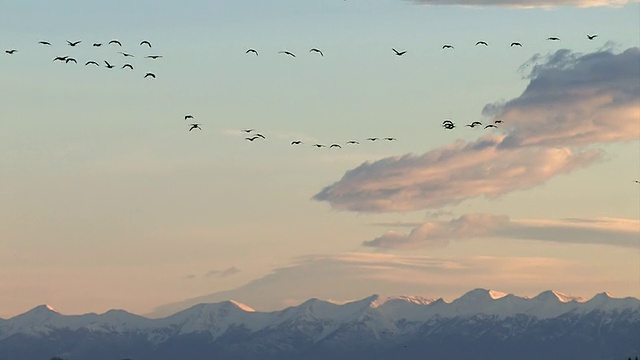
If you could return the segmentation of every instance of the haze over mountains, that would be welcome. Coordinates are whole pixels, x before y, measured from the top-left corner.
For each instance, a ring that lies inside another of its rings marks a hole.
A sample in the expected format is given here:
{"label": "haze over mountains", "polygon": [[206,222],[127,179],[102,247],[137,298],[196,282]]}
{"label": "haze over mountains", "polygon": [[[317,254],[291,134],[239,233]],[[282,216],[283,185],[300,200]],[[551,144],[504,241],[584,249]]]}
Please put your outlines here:
{"label": "haze over mountains", "polygon": [[233,301],[198,305],[164,318],[150,319],[120,310],[112,310],[103,314],[63,315],[50,306],[42,305],[15,317],[0,321],[0,360],[21,359],[47,359],[58,356],[68,359],[170,359],[183,358],[196,359],[286,359],[401,359],[418,358],[455,359],[465,357],[481,359],[623,359],[640,354],[640,300],[635,298],[614,299],[606,293],[600,293],[587,301],[552,291],[546,291],[533,298],[526,298],[490,290],[476,289],[451,302],[410,296],[386,297],[374,295],[361,300],[340,304],[314,299],[280,311],[258,312],[246,305]]}

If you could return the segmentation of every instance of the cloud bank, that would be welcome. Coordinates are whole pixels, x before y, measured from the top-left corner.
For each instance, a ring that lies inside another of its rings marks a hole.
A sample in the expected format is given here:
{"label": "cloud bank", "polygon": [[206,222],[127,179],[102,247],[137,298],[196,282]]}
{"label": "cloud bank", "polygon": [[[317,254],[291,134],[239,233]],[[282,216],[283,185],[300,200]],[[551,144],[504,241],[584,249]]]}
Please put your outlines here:
{"label": "cloud bank", "polygon": [[513,220],[506,216],[497,216],[482,214],[470,214],[448,221],[433,221],[425,222],[408,233],[391,231],[378,238],[364,242],[363,246],[385,249],[407,249],[437,247],[447,246],[451,241],[493,237],[502,238],[586,244],[608,245],[635,248],[640,247],[640,224],[637,220],[610,218],[582,219],[548,220]]}
{"label": "cloud bank", "polygon": [[534,67],[529,77],[531,81],[521,96],[505,102],[489,104],[482,111],[490,120],[499,119],[504,121],[501,127],[507,131],[501,135],[487,135],[473,142],[461,141],[417,155],[409,154],[365,163],[349,171],[337,182],[322,189],[312,199],[329,202],[334,209],[362,212],[400,212],[439,208],[457,204],[467,199],[483,196],[491,199],[515,191],[529,189],[542,184],[560,174],[566,174],[589,165],[601,158],[601,152],[592,145],[629,141],[640,138],[638,123],[640,115],[640,49],[631,48],[618,55],[606,50],[584,55],[562,49],[544,58],[544,62]]}

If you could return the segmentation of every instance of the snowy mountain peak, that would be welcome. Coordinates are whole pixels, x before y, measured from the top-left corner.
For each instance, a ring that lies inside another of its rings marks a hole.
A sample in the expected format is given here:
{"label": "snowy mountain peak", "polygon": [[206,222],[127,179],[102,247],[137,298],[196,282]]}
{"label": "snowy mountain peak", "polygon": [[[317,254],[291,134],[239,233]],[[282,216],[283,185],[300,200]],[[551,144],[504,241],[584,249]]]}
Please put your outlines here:
{"label": "snowy mountain peak", "polygon": [[384,304],[391,303],[405,303],[417,305],[427,305],[433,303],[435,300],[419,296],[408,296],[400,295],[402,296],[397,296],[379,297],[371,302],[371,308],[377,308]]}
{"label": "snowy mountain peak", "polygon": [[475,302],[489,300],[496,300],[506,296],[508,294],[498,291],[479,288],[470,291],[465,294],[452,302]]}
{"label": "snowy mountain peak", "polygon": [[546,302],[547,301],[557,301],[562,303],[577,302],[583,302],[583,298],[569,295],[559,292],[551,290],[548,290],[541,293],[532,299],[533,300],[542,301]]}

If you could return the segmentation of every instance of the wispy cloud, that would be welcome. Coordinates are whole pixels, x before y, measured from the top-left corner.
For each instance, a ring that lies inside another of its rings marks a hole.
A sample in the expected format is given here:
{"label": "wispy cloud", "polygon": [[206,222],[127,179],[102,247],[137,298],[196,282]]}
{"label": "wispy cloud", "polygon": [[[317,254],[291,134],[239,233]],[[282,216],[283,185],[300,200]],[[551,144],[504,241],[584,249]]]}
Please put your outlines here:
{"label": "wispy cloud", "polygon": [[596,7],[607,6],[618,7],[630,3],[637,2],[637,0],[413,0],[414,2],[426,5],[451,5],[474,6],[499,6],[521,8],[549,8],[565,6],[580,7]]}
{"label": "wispy cloud", "polygon": [[429,247],[441,247],[446,246],[452,241],[493,237],[502,238],[560,242],[565,243],[596,244],[638,248],[640,244],[640,224],[637,220],[610,218],[582,219],[550,220],[537,220],[525,219],[513,220],[506,216],[496,216],[484,214],[469,214],[449,221],[432,221],[426,222],[416,227],[409,233],[390,231],[377,238],[363,243],[364,246],[386,249],[409,249]]}
{"label": "wispy cloud", "polygon": [[631,48],[618,55],[605,50],[585,55],[562,50],[544,58],[543,62],[533,68],[528,86],[522,95],[510,101],[486,105],[482,112],[492,120],[498,118],[505,122],[501,125],[507,133],[499,135],[487,135],[473,142],[459,142],[418,155],[409,154],[365,163],[347,172],[339,181],[325,188],[313,197],[316,201],[328,201],[334,209],[362,212],[395,212],[434,209],[457,204],[467,199],[481,196],[495,198],[510,192],[527,189],[540,185],[556,176],[586,167],[601,158],[601,152],[589,145],[626,141],[640,138],[637,122],[640,115],[640,49]]}

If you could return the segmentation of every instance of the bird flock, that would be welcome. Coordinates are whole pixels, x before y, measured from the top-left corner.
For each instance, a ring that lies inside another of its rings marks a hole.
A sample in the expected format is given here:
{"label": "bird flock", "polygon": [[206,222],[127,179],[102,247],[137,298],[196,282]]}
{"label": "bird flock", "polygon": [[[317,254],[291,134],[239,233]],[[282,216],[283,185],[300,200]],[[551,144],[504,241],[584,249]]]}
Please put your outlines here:
{"label": "bird flock", "polygon": [[[88,59],[83,66],[104,67],[107,69],[113,69],[117,67],[131,71],[135,69],[134,65],[132,63],[128,62],[116,65],[114,60],[102,60]],[[78,64],[77,58],[71,55],[55,56],[52,61],[55,62],[61,62],[67,64]],[[122,42],[116,39],[112,39],[106,45],[120,49],[124,48]],[[72,41],[67,40],[65,45],[71,48],[75,48],[80,47],[83,42],[82,40]],[[136,56],[130,52],[118,51],[113,54],[117,54],[123,58],[126,59],[134,58]],[[142,40],[139,44],[140,47],[149,49],[153,48],[151,42],[147,40]],[[150,60],[150,61],[159,59],[163,57],[162,55],[148,54],[143,57]],[[148,79],[155,79],[156,75],[154,72],[146,71],[143,78]],[[43,46],[50,47],[54,46],[50,41],[41,40],[36,44]],[[4,51],[6,55],[15,55],[19,53],[18,49],[13,48]],[[93,48],[99,48],[105,45],[101,42],[95,42],[91,44]]]}

